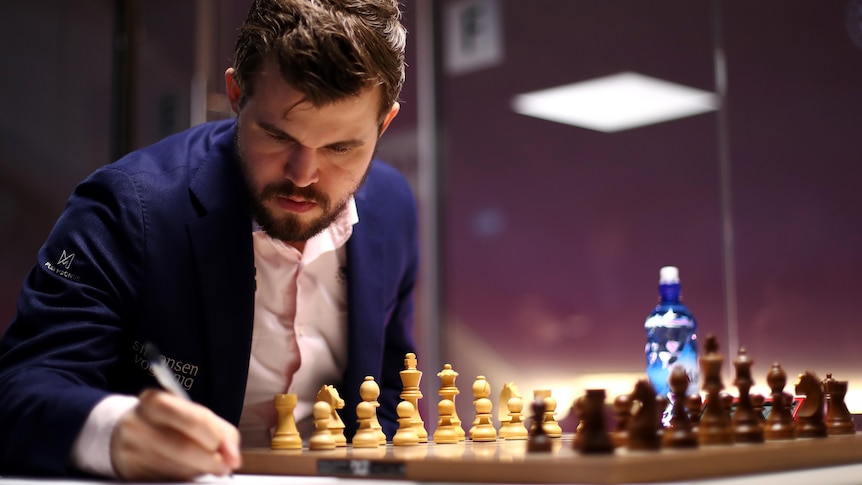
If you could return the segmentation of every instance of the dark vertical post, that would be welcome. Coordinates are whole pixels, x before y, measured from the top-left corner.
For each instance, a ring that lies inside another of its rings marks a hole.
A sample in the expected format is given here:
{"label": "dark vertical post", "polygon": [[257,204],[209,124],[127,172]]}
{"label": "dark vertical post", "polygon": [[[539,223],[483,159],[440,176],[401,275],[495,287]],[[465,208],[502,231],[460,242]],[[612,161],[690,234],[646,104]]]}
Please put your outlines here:
{"label": "dark vertical post", "polygon": [[134,77],[135,57],[135,13],[136,0],[115,0],[112,58],[111,128],[110,153],[112,162],[132,150],[135,81]]}

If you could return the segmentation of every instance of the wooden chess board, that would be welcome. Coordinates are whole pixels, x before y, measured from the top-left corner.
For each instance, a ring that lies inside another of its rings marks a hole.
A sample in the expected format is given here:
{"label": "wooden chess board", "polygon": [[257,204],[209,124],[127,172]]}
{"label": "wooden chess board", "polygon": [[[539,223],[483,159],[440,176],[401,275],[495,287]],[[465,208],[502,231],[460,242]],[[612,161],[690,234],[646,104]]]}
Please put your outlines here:
{"label": "wooden chess board", "polygon": [[582,455],[572,449],[572,436],[566,435],[554,441],[554,449],[548,453],[526,453],[526,441],[466,442],[455,444],[425,444],[403,447],[388,445],[377,448],[342,448],[326,451],[251,449],[243,451],[243,466],[239,473],[275,475],[330,476],[401,479],[414,481],[512,483],[595,483],[600,484],[643,483],[713,478],[862,463],[862,433],[856,435],[768,442],[761,444],[742,444],[702,447],[690,450],[633,451],[618,449],[611,455]]}

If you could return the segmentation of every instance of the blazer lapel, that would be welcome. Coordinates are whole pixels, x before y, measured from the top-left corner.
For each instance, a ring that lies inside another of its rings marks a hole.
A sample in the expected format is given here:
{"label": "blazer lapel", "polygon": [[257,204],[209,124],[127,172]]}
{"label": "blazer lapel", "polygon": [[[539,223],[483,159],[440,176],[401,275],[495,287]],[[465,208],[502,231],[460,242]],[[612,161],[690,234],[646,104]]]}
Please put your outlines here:
{"label": "blazer lapel", "polygon": [[207,351],[209,405],[216,413],[235,424],[239,422],[247,379],[253,324],[254,298],[254,268],[251,218],[247,210],[246,196],[242,176],[234,155],[231,129],[214,140],[209,153],[192,180],[190,189],[200,206],[201,217],[187,225],[200,285],[200,303],[203,315],[204,341]]}

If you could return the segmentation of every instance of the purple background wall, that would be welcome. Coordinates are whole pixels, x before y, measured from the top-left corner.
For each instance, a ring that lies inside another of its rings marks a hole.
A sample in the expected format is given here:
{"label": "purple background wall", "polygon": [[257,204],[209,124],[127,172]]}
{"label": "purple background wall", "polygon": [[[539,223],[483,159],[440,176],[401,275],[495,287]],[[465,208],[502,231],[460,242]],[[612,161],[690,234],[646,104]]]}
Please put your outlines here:
{"label": "purple background wall", "polygon": [[[716,13],[712,3],[681,0],[580,0],[576,2],[502,0],[505,61],[499,65],[463,75],[440,75],[442,190],[445,359],[461,371],[465,387],[479,374],[488,376],[494,389],[513,379],[526,396],[532,389],[550,387],[563,392],[598,385],[626,392],[643,370],[644,318],[656,301],[658,269],[667,263],[680,266],[684,297],[699,321],[701,334],[714,333],[730,358],[728,320],[736,313],[739,342],[755,360],[755,379],[762,385],[771,362],[782,362],[792,384],[797,373],[810,369],[823,378],[828,371],[860,387],[862,339],[859,298],[862,287],[862,203],[859,135],[862,123],[862,51],[848,32],[849,2],[761,2],[722,0]],[[509,108],[514,95],[629,70],[709,91],[715,91],[713,56],[715,45],[723,48],[727,64],[728,90],[725,125],[717,112],[608,134],[518,115]],[[730,166],[731,240],[737,313],[726,306],[720,161],[724,149]],[[715,25],[721,25],[720,38],[713,38]],[[732,367],[727,361],[724,372],[730,380]]]}

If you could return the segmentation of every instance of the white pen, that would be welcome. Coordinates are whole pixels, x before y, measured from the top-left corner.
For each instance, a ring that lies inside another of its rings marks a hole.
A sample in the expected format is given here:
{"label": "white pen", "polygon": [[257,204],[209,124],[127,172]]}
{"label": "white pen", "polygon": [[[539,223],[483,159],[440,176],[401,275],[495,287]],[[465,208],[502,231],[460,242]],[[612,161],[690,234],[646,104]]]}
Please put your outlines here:
{"label": "white pen", "polygon": [[186,391],[177,382],[172,371],[168,368],[162,355],[152,343],[148,342],[144,345],[148,360],[150,369],[158,382],[165,390],[186,400],[191,400]]}

